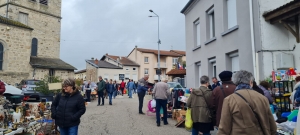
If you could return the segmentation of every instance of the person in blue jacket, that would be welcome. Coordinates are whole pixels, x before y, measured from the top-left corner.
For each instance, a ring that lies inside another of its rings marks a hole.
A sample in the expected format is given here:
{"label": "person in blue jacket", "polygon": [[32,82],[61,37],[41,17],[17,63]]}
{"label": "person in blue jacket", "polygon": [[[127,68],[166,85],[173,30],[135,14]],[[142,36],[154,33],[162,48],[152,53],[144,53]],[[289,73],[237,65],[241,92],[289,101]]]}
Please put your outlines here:
{"label": "person in blue jacket", "polygon": [[144,114],[142,115],[146,114],[142,111],[143,106],[143,102],[145,95],[149,88],[148,87],[148,83],[147,81],[149,77],[150,76],[146,75],[144,77],[138,80],[138,86],[137,90],[139,101],[139,114]]}
{"label": "person in blue jacket", "polygon": [[132,79],[128,82],[127,86],[129,97],[130,98],[132,98],[132,93],[135,88],[135,85]]}
{"label": "person in blue jacket", "polygon": [[114,85],[112,80],[111,78],[109,84],[108,82],[106,88],[109,99],[109,105],[112,105],[112,97],[115,90]]}

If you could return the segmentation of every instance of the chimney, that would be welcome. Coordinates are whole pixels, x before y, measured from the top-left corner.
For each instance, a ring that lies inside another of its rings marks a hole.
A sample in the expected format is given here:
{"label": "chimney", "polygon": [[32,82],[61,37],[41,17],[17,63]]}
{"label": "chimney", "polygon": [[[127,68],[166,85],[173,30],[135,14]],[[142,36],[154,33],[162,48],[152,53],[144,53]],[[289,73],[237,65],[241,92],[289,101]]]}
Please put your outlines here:
{"label": "chimney", "polygon": [[94,57],[92,57],[91,60],[94,60]]}
{"label": "chimney", "polygon": [[99,61],[97,59],[96,57],[96,60],[94,62],[97,66]]}
{"label": "chimney", "polygon": [[108,55],[108,53],[105,54]]}
{"label": "chimney", "polygon": [[120,61],[122,58],[120,55],[119,57]]}

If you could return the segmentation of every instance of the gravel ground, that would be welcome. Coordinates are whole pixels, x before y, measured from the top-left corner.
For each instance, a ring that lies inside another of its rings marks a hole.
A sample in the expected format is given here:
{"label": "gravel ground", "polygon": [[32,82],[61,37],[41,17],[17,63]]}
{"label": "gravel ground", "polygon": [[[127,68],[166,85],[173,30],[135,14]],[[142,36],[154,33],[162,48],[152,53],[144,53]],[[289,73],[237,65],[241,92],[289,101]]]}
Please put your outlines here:
{"label": "gravel ground", "polygon": [[[169,135],[191,135],[191,132],[189,132],[183,128],[175,128],[176,121],[170,118],[168,119],[169,125],[163,125],[162,121],[160,127],[156,127],[156,121],[155,116],[139,115],[138,112],[138,103],[137,94],[133,94],[134,99],[129,99],[127,95],[115,97],[117,98],[112,100],[113,104],[112,106],[108,105],[108,99],[105,99],[105,106],[97,106],[97,100],[93,101],[89,104],[88,104],[86,113],[82,116],[81,121],[79,128],[79,135],[158,135],[162,134]],[[147,103],[151,97],[146,95],[143,110],[146,114]]]}

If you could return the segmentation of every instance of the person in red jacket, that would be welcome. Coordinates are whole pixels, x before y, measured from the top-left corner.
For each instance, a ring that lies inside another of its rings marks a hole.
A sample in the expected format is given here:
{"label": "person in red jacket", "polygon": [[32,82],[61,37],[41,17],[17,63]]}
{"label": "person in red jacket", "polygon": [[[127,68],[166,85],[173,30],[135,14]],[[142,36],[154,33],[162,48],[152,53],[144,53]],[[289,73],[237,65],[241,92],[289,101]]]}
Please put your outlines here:
{"label": "person in red jacket", "polygon": [[4,93],[6,89],[5,90],[5,86],[4,81],[3,83],[0,79],[0,95],[4,95],[2,94]]}
{"label": "person in red jacket", "polygon": [[120,88],[122,92],[122,96],[123,96],[125,85],[126,87],[126,82],[124,82],[123,78],[122,81],[120,84]]}

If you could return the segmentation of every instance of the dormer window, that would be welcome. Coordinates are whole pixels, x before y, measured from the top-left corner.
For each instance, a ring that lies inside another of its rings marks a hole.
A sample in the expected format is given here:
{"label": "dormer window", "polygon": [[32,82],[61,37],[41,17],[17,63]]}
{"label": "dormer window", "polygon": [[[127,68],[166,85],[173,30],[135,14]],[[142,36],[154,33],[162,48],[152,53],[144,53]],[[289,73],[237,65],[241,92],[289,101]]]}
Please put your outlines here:
{"label": "dormer window", "polygon": [[47,5],[48,5],[48,0],[40,0],[40,4]]}

